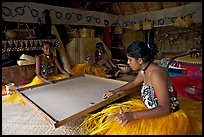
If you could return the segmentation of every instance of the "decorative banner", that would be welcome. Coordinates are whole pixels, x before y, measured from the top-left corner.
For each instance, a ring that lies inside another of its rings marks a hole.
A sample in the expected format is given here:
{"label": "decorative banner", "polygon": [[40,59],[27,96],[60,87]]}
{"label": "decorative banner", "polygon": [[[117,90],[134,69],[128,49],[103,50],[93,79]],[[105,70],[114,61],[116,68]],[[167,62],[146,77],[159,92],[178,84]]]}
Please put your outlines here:
{"label": "decorative banner", "polygon": [[147,17],[147,21],[148,20],[154,21],[154,27],[160,27],[172,25],[174,24],[177,17],[179,16],[184,17],[188,15],[188,16],[192,17],[194,23],[201,23],[202,21],[202,3],[200,2],[193,2],[189,4],[184,5],[186,6],[181,6],[172,8],[168,8],[161,10],[146,12],[144,12],[137,14],[123,16],[119,16],[119,24],[125,28],[127,27],[127,28],[131,27],[132,24],[141,23],[145,21],[145,17]]}
{"label": "decorative banner", "polygon": [[57,39],[48,39],[32,40],[15,40],[9,39],[11,40],[2,40],[2,45],[3,45],[2,49],[2,53],[12,51],[24,51],[37,50],[41,50],[42,48],[42,42],[45,41],[51,42],[54,48],[58,48],[60,47],[59,42]]}
{"label": "decorative banner", "polygon": [[192,17],[194,23],[198,23],[202,22],[202,2],[192,2],[192,3],[177,7],[162,9],[164,10],[159,10],[148,12],[143,12],[138,14],[118,16],[116,15],[93,11],[89,11],[81,10],[70,8],[55,6],[48,5],[29,2],[2,2],[2,18],[6,21],[20,22],[31,23],[38,23],[38,20],[43,18],[42,12],[46,9],[50,11],[50,15],[52,24],[59,24],[80,25],[99,26],[101,27],[114,26],[118,24],[125,28],[130,28],[132,24],[140,22],[144,22],[148,13],[148,19],[154,20],[154,27],[159,27],[166,26],[174,24],[175,20],[178,16],[184,17],[188,15]]}
{"label": "decorative banner", "polygon": [[79,25],[83,25],[100,26],[104,27],[113,24],[118,17],[116,15],[108,14],[100,12],[91,11],[77,10],[79,9],[68,8],[56,6],[52,6],[43,4],[39,4],[30,2],[2,2],[2,18],[6,21],[24,22],[29,23],[39,23],[38,21],[39,19],[43,19],[43,15],[42,12],[46,9],[50,11],[50,15],[52,23],[53,24],[60,24]]}

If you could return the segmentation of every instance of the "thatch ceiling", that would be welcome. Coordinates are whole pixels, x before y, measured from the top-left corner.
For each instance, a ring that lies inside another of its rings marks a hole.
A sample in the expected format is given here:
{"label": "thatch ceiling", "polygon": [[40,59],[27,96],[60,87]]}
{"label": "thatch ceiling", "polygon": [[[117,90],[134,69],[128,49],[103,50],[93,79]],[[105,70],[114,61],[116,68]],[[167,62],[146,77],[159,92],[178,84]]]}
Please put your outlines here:
{"label": "thatch ceiling", "polygon": [[94,11],[104,12],[117,15],[125,15],[136,14],[142,12],[150,11],[159,10],[172,7],[180,6],[185,4],[192,3],[190,2],[84,2],[86,1],[82,2],[55,2],[49,1],[51,2],[46,1],[48,2],[39,2],[37,3],[47,4],[55,6],[69,7],[72,8],[81,9],[85,10]]}

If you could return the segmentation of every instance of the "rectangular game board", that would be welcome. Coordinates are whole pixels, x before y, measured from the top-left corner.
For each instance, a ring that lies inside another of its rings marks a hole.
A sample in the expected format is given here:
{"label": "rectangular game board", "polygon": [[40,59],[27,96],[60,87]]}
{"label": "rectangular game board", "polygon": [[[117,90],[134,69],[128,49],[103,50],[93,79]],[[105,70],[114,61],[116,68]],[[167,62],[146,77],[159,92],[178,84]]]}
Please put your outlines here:
{"label": "rectangular game board", "polygon": [[85,74],[85,75],[81,76],[68,78],[63,80],[56,81],[56,84],[43,84],[34,86],[30,88],[25,88],[17,90],[17,93],[34,109],[40,114],[51,124],[56,128],[72,120],[80,117],[86,114],[105,106],[118,99],[132,92],[132,91],[119,92],[115,95],[111,97],[106,99],[102,99],[103,95],[106,91],[114,89],[123,85],[128,82],[99,77]]}

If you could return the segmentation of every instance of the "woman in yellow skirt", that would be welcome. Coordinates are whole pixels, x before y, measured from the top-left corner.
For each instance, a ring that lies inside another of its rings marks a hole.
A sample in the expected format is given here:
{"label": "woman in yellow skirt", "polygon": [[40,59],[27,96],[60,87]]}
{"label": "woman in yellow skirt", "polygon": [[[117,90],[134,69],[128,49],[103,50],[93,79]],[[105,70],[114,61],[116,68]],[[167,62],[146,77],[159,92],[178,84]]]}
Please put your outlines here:
{"label": "woman in yellow skirt", "polygon": [[154,57],[158,50],[157,46],[153,44],[149,44],[141,41],[134,41],[128,46],[127,51],[128,63],[132,69],[136,71],[139,70],[138,74],[135,79],[120,87],[116,89],[106,92],[103,96],[103,98],[107,98],[114,95],[119,92],[124,92],[133,88],[137,86],[142,82],[141,96],[137,98],[132,98],[126,102],[112,104],[108,106],[101,111],[94,114],[87,114],[87,116],[79,127],[82,131],[92,135],[158,135],[177,135],[194,134],[198,134],[195,129],[196,125],[192,122],[189,116],[180,108],[178,99],[177,98],[177,94],[170,80],[170,77],[166,71],[161,67],[153,63]]}
{"label": "woman in yellow skirt", "polygon": [[[54,80],[57,80],[62,79],[68,77],[72,76],[71,75],[61,67],[56,57],[52,54],[51,50],[51,46],[49,42],[45,41],[44,40],[42,49],[44,53],[36,57],[36,72],[37,76],[32,80],[32,82],[24,86],[25,87],[27,87],[43,83],[47,83],[54,84]],[[59,72],[58,71],[59,69],[62,74],[57,73]]]}
{"label": "woman in yellow skirt", "polygon": [[96,47],[93,52],[92,55],[88,55],[85,63],[77,64],[70,70],[70,73],[73,75],[77,75],[88,74],[103,77],[110,78],[114,78],[118,77],[118,76],[121,71],[112,61],[110,57],[108,55],[106,51],[102,42],[97,42],[96,45]]}
{"label": "woman in yellow skirt", "polygon": [[[51,45],[48,41],[44,41],[43,44],[43,48],[42,46],[43,53],[37,56],[36,59],[36,75],[38,76],[35,76],[31,83],[25,85],[23,88],[25,87],[29,87],[40,84],[45,83],[55,84],[54,83],[54,81],[57,80],[66,78],[71,76],[71,74],[70,74],[61,67],[56,57],[52,54],[51,49]],[[20,96],[19,97],[16,93],[3,99],[3,103],[8,102],[14,103],[15,102],[20,102],[24,104],[26,104],[25,103]],[[58,69],[59,69],[62,74],[60,74],[58,73]]]}
{"label": "woman in yellow skirt", "polygon": [[96,67],[97,66],[104,68],[104,72],[105,71],[107,75],[105,76],[108,78],[117,77],[118,75],[121,71],[117,66],[117,65],[114,64],[108,55],[106,51],[102,42],[98,42],[97,44],[96,42],[96,47],[94,51],[93,52],[93,63]]}

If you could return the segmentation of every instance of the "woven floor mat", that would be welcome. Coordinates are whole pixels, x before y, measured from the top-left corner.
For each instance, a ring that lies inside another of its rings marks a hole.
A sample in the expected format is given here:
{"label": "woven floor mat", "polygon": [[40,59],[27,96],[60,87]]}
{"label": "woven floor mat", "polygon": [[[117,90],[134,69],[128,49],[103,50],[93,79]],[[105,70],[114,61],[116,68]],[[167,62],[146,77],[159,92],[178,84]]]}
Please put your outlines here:
{"label": "woven floor mat", "polygon": [[82,117],[79,118],[65,124],[57,128],[55,128],[51,125],[41,116],[33,110],[27,105],[17,104],[4,103],[3,105],[2,103],[2,135],[79,135],[84,133],[79,133],[77,126],[82,122],[84,118]]}

